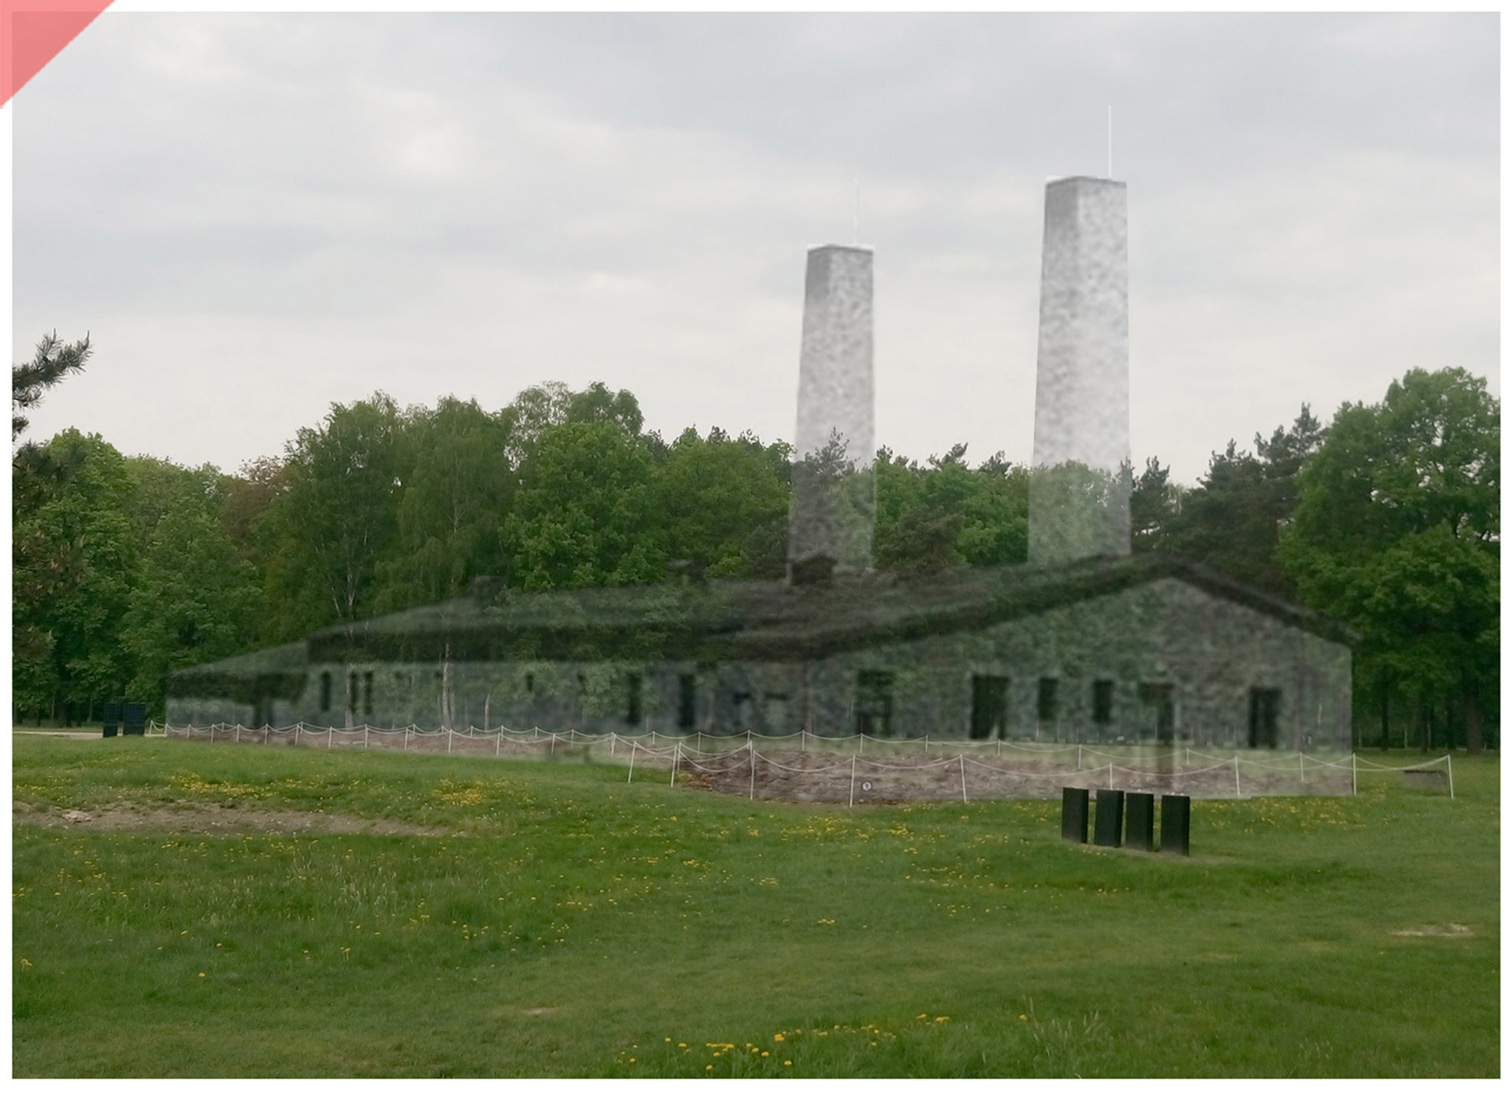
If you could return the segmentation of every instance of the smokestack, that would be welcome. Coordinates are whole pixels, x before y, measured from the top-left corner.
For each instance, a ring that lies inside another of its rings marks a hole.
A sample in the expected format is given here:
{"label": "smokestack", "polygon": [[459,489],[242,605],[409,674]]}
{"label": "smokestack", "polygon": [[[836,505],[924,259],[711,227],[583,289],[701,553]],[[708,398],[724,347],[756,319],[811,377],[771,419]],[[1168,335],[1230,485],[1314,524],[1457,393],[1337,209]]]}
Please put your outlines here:
{"label": "smokestack", "polygon": [[1130,554],[1129,489],[1127,227],[1126,185],[1112,180],[1080,177],[1053,181],[1046,187],[1033,463],[1030,485],[1029,560],[1036,564],[1055,564],[1098,555]]}
{"label": "smokestack", "polygon": [[870,570],[875,519],[872,252],[863,248],[831,245],[810,249],[807,262],[797,415],[796,446],[788,548],[789,578],[826,571],[828,558],[839,573]]}

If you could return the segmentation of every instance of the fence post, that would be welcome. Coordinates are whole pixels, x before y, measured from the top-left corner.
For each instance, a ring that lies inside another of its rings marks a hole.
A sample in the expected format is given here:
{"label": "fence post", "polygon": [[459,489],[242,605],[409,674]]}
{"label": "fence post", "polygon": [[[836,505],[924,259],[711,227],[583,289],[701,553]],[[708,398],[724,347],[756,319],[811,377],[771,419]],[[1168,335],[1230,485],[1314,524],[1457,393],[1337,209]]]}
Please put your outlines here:
{"label": "fence post", "polygon": [[848,807],[853,808],[854,802],[855,774],[856,758],[853,754],[850,775],[850,795]]}
{"label": "fence post", "polygon": [[1240,762],[1238,754],[1236,753],[1234,759],[1235,780],[1236,790],[1236,799],[1242,798],[1242,792],[1240,786],[1240,770],[1239,768]]}
{"label": "fence post", "polygon": [[404,746],[404,750],[406,753],[408,749],[409,739],[409,728],[407,725],[405,729]]}
{"label": "fence post", "polygon": [[365,723],[364,728],[364,750],[368,750],[370,728]]}
{"label": "fence post", "polygon": [[452,750],[452,739],[454,732],[447,726],[448,738],[447,754],[450,755]]}
{"label": "fence post", "polygon": [[238,723],[236,727],[235,743],[239,744],[240,724]]}
{"label": "fence post", "polygon": [[502,740],[503,732],[502,726],[496,738],[496,757],[498,757],[500,753],[500,748]]}
{"label": "fence post", "polygon": [[1356,754],[1351,751],[1351,775],[1352,795],[1357,795],[1357,769]]}
{"label": "fence post", "polygon": [[1304,759],[1302,751],[1299,748],[1299,782],[1305,784],[1305,776]]}
{"label": "fence post", "polygon": [[749,799],[754,799],[754,779],[756,755],[752,746],[748,742],[748,750],[751,768],[750,771],[750,778]]}
{"label": "fence post", "polygon": [[1079,773],[1082,760],[1082,746],[1079,742],[1078,747],[1077,770]]}
{"label": "fence post", "polygon": [[1446,763],[1448,771],[1448,779],[1450,795],[1452,801],[1454,798],[1454,793],[1452,771],[1452,756],[1446,754]]}
{"label": "fence post", "polygon": [[334,727],[329,725],[328,730],[328,750],[330,749],[333,737]]}
{"label": "fence post", "polygon": [[677,771],[678,763],[680,756],[680,740],[674,743],[674,761],[670,778],[669,779],[669,786],[675,785],[675,775]]}
{"label": "fence post", "polygon": [[633,778],[633,772],[637,743],[632,740],[632,752],[630,760],[629,771],[627,778],[627,784],[631,782]]}
{"label": "fence post", "polygon": [[960,764],[962,797],[964,803],[968,803],[966,785],[966,775],[964,763],[964,754],[958,756]]}

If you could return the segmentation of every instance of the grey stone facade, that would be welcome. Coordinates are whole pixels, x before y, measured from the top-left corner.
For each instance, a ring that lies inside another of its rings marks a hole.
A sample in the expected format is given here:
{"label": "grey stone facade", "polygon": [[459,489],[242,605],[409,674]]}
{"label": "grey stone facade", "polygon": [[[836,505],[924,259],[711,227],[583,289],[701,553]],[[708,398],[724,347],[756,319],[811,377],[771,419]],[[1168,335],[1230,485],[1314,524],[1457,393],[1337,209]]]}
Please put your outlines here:
{"label": "grey stone facade", "polygon": [[601,732],[811,733],[1117,743],[1164,740],[1216,747],[1347,748],[1350,742],[1351,656],[1348,633],[1319,617],[1188,563],[1142,556],[1121,561],[1100,560],[1049,572],[1033,566],[982,567],[909,577],[872,573],[804,589],[777,582],[736,581],[516,595],[494,604],[468,598],[359,623],[350,642],[344,627],[311,635],[298,667],[285,646],[283,672],[254,671],[247,657],[178,673],[171,682],[169,720],[204,722],[484,726]]}

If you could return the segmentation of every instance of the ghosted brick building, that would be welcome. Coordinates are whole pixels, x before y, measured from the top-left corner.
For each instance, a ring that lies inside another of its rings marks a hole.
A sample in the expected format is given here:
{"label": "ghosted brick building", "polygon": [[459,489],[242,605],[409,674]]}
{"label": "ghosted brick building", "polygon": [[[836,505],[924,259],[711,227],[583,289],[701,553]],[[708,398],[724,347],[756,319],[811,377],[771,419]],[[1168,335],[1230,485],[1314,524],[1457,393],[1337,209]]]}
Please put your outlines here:
{"label": "ghosted brick building", "polygon": [[1349,633],[1328,619],[1199,566],[1169,557],[1141,555],[1059,566],[960,567],[915,574],[871,572],[804,583],[720,580],[534,593],[478,585],[475,595],[317,632],[304,641],[175,673],[170,679],[169,720],[334,724],[498,726],[588,731],[853,734],[1087,742],[1181,741],[1210,746],[1348,747],[1350,736],[1351,654]]}

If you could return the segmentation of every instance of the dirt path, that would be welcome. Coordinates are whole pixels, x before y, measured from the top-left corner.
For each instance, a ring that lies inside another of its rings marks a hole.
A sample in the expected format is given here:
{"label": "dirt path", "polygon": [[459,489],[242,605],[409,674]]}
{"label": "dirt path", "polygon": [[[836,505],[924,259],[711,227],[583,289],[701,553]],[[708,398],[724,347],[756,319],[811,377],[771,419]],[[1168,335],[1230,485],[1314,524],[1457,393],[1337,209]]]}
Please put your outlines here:
{"label": "dirt path", "polygon": [[152,806],[124,803],[83,810],[48,806],[38,807],[22,802],[13,803],[13,824],[55,828],[62,827],[90,828],[105,831],[144,831],[205,834],[369,834],[431,837],[463,834],[448,828],[421,825],[387,819],[294,810],[280,810],[193,804]]}

